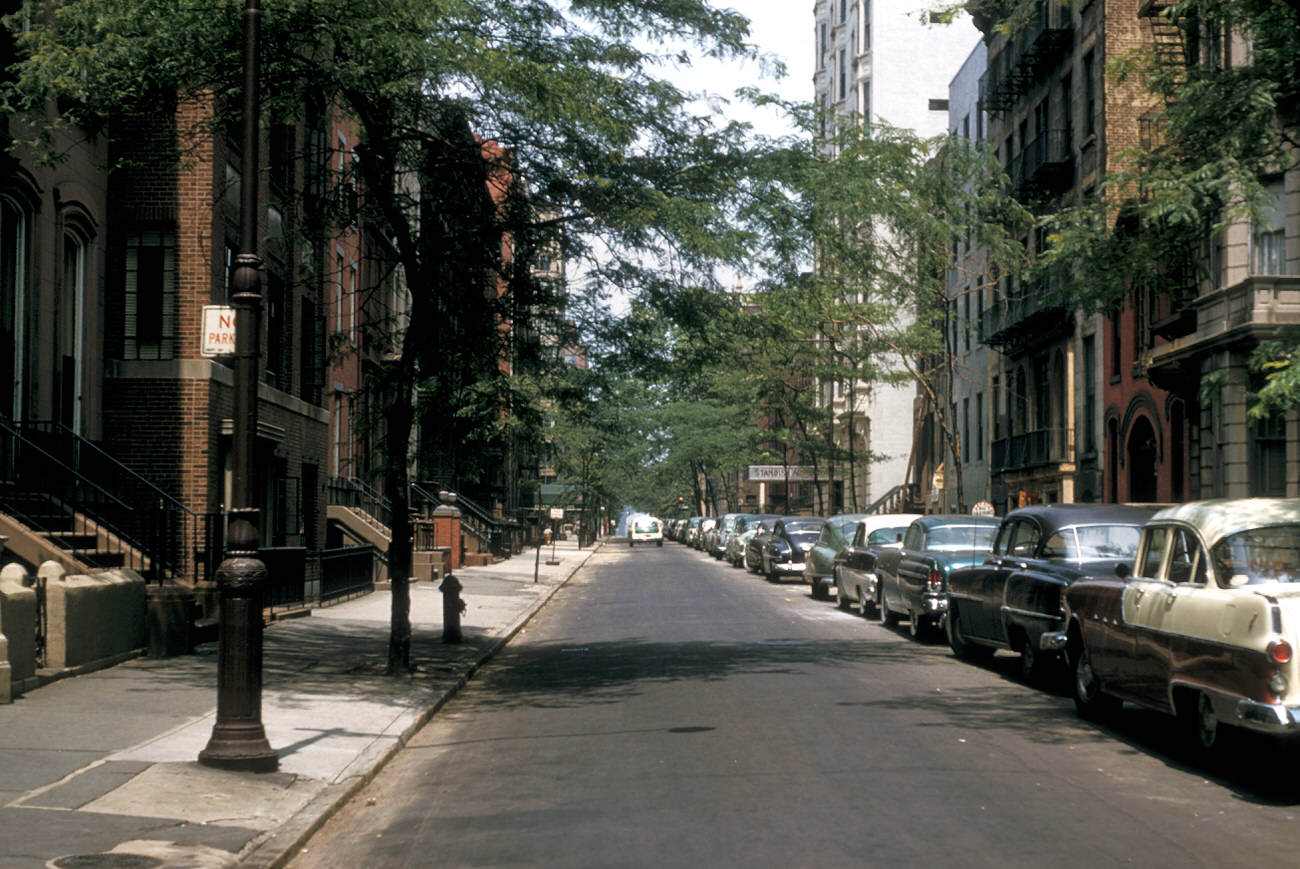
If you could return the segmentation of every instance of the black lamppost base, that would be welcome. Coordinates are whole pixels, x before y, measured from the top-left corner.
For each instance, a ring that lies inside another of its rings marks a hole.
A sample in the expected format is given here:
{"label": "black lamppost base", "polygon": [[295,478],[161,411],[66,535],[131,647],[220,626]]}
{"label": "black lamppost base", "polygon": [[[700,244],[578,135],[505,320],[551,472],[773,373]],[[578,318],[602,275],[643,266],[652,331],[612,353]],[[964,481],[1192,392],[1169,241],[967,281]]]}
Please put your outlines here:
{"label": "black lamppost base", "polygon": [[270,746],[261,723],[248,726],[217,724],[206,748],[199,753],[198,760],[202,765],[222,769],[253,772],[272,772],[278,769],[278,754]]}
{"label": "black lamppost base", "polygon": [[246,508],[231,511],[227,536],[228,554],[215,573],[221,592],[218,656],[218,691],[216,720],[207,746],[197,757],[201,764],[217,768],[263,772],[278,769],[278,756],[269,744],[261,719],[262,662],[263,640],[262,590],[266,580],[266,567],[256,556],[258,545],[257,510]]}

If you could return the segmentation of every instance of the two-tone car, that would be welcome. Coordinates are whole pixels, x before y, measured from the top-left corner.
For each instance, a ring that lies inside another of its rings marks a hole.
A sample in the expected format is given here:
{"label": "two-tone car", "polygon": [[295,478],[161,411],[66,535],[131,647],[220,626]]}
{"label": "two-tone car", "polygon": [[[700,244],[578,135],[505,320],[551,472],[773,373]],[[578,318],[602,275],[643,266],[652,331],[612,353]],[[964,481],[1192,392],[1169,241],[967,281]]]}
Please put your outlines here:
{"label": "two-tone car", "polygon": [[744,567],[746,547],[758,531],[763,520],[775,520],[777,516],[770,514],[745,514],[740,517],[736,525],[736,529],[729,537],[723,559],[737,567]]}
{"label": "two-tone car", "polygon": [[1045,504],[1016,509],[1004,516],[990,555],[980,564],[953,570],[948,577],[948,609],[945,625],[950,646],[958,657],[975,659],[987,657],[999,648],[1019,652],[1023,677],[1032,682],[1061,657],[1060,635],[1064,625],[1064,588],[1083,577],[1131,570],[1143,524],[1156,512],[1154,508],[1106,504]]}
{"label": "two-tone car", "polygon": [[[864,518],[865,514],[838,514],[828,518],[821,528],[820,534],[807,554],[805,561],[804,579],[811,587],[811,595],[814,599],[827,600],[834,585],[834,560],[837,554],[849,544],[858,521]],[[841,597],[840,608],[846,608]]]}
{"label": "two-tone car", "polygon": [[1258,499],[1198,501],[1159,511],[1143,528],[1132,576],[1085,577],[1066,590],[1067,619],[1064,640],[1073,669],[1074,700],[1080,714],[1090,719],[1112,715],[1126,701],[1176,717],[1190,745],[1205,752],[1217,746],[1223,724],[1285,736],[1300,735],[1300,671],[1295,654],[1300,645],[1300,499]]}
{"label": "two-tone car", "polygon": [[763,545],[762,554],[762,574],[773,583],[787,576],[803,577],[806,555],[818,537],[825,520],[819,517],[789,516],[776,520],[771,534]]}
{"label": "two-tone car", "polygon": [[763,548],[771,537],[775,524],[783,517],[777,516],[760,520],[754,530],[754,534],[746,545],[743,566],[748,570],[763,575],[765,568],[763,560]]}
{"label": "two-tone car", "polygon": [[877,604],[882,622],[889,626],[897,624],[901,617],[907,616],[912,637],[919,637],[940,623],[948,607],[947,577],[954,569],[982,562],[991,549],[999,524],[996,518],[949,514],[934,514],[916,519],[908,526],[901,549],[884,551],[876,558],[878,600]]}
{"label": "two-tone car", "polygon": [[846,609],[853,603],[858,603],[863,617],[871,617],[875,612],[877,592],[876,560],[881,552],[888,549],[899,549],[908,526],[920,514],[877,514],[864,517],[857,522],[849,544],[834,556],[832,567],[833,582],[837,591],[837,600],[841,609]]}

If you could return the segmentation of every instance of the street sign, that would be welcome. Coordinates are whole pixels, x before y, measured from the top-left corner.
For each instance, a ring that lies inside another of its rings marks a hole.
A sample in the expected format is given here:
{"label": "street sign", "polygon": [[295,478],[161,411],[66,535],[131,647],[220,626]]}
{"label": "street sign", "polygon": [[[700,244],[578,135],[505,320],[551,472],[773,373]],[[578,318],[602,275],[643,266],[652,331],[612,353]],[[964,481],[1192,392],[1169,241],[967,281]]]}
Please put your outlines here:
{"label": "street sign", "polygon": [[981,500],[972,506],[970,515],[978,517],[988,517],[990,518],[995,516],[995,510],[993,506],[990,502]]}
{"label": "street sign", "polygon": [[553,507],[549,509],[549,518],[554,519],[563,519],[565,510],[562,508]]}
{"label": "street sign", "polygon": [[812,466],[776,465],[753,465],[748,467],[747,477],[749,481],[783,482],[787,480],[794,481],[814,481],[814,470]]}
{"label": "street sign", "polygon": [[202,308],[202,323],[201,356],[206,357],[232,355],[236,352],[235,337],[235,308],[227,306],[208,305]]}

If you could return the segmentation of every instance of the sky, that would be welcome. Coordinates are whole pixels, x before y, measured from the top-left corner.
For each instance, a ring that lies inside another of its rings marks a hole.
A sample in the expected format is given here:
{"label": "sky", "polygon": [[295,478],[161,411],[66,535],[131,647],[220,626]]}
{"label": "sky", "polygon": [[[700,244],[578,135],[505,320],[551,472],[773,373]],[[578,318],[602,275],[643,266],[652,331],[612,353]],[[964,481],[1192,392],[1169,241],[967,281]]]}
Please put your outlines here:
{"label": "sky", "polygon": [[[713,0],[714,7],[733,9],[750,19],[750,40],[763,54],[775,56],[786,65],[786,76],[780,80],[768,77],[757,63],[733,61],[721,62],[706,58],[698,59],[692,67],[671,72],[667,75],[685,89],[696,92],[703,91],[730,98],[738,87],[754,86],[763,91],[776,93],[785,99],[809,102],[813,100],[814,29],[813,0]],[[774,110],[761,111],[734,101],[726,109],[728,116],[754,123],[759,132],[776,135],[793,131]]]}

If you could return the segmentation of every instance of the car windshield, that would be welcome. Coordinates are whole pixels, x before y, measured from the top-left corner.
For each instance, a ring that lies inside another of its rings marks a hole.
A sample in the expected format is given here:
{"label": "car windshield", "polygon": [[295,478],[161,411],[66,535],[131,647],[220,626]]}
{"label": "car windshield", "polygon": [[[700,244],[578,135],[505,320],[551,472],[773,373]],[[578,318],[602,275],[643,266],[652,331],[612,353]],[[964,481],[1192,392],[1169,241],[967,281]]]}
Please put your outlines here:
{"label": "car windshield", "polygon": [[786,531],[791,534],[802,533],[811,533],[815,535],[819,533],[823,524],[822,520],[807,520],[809,521],[797,522],[787,521],[784,526]]}
{"label": "car windshield", "polygon": [[938,526],[930,529],[927,545],[929,549],[940,550],[981,549],[991,552],[993,541],[999,526],[992,525],[954,525]]}
{"label": "car windshield", "polygon": [[1128,525],[1098,525],[1064,529],[1051,536],[1043,547],[1043,556],[1080,560],[1131,559],[1135,558],[1141,531],[1140,527]]}
{"label": "car windshield", "polygon": [[1230,586],[1284,582],[1300,582],[1300,525],[1290,524],[1253,529],[1228,536],[1214,546],[1212,556],[1216,577],[1221,585]]}
{"label": "car windshield", "polygon": [[787,529],[787,535],[795,544],[813,543],[819,538],[819,531],[814,529],[795,528],[793,529]]}

